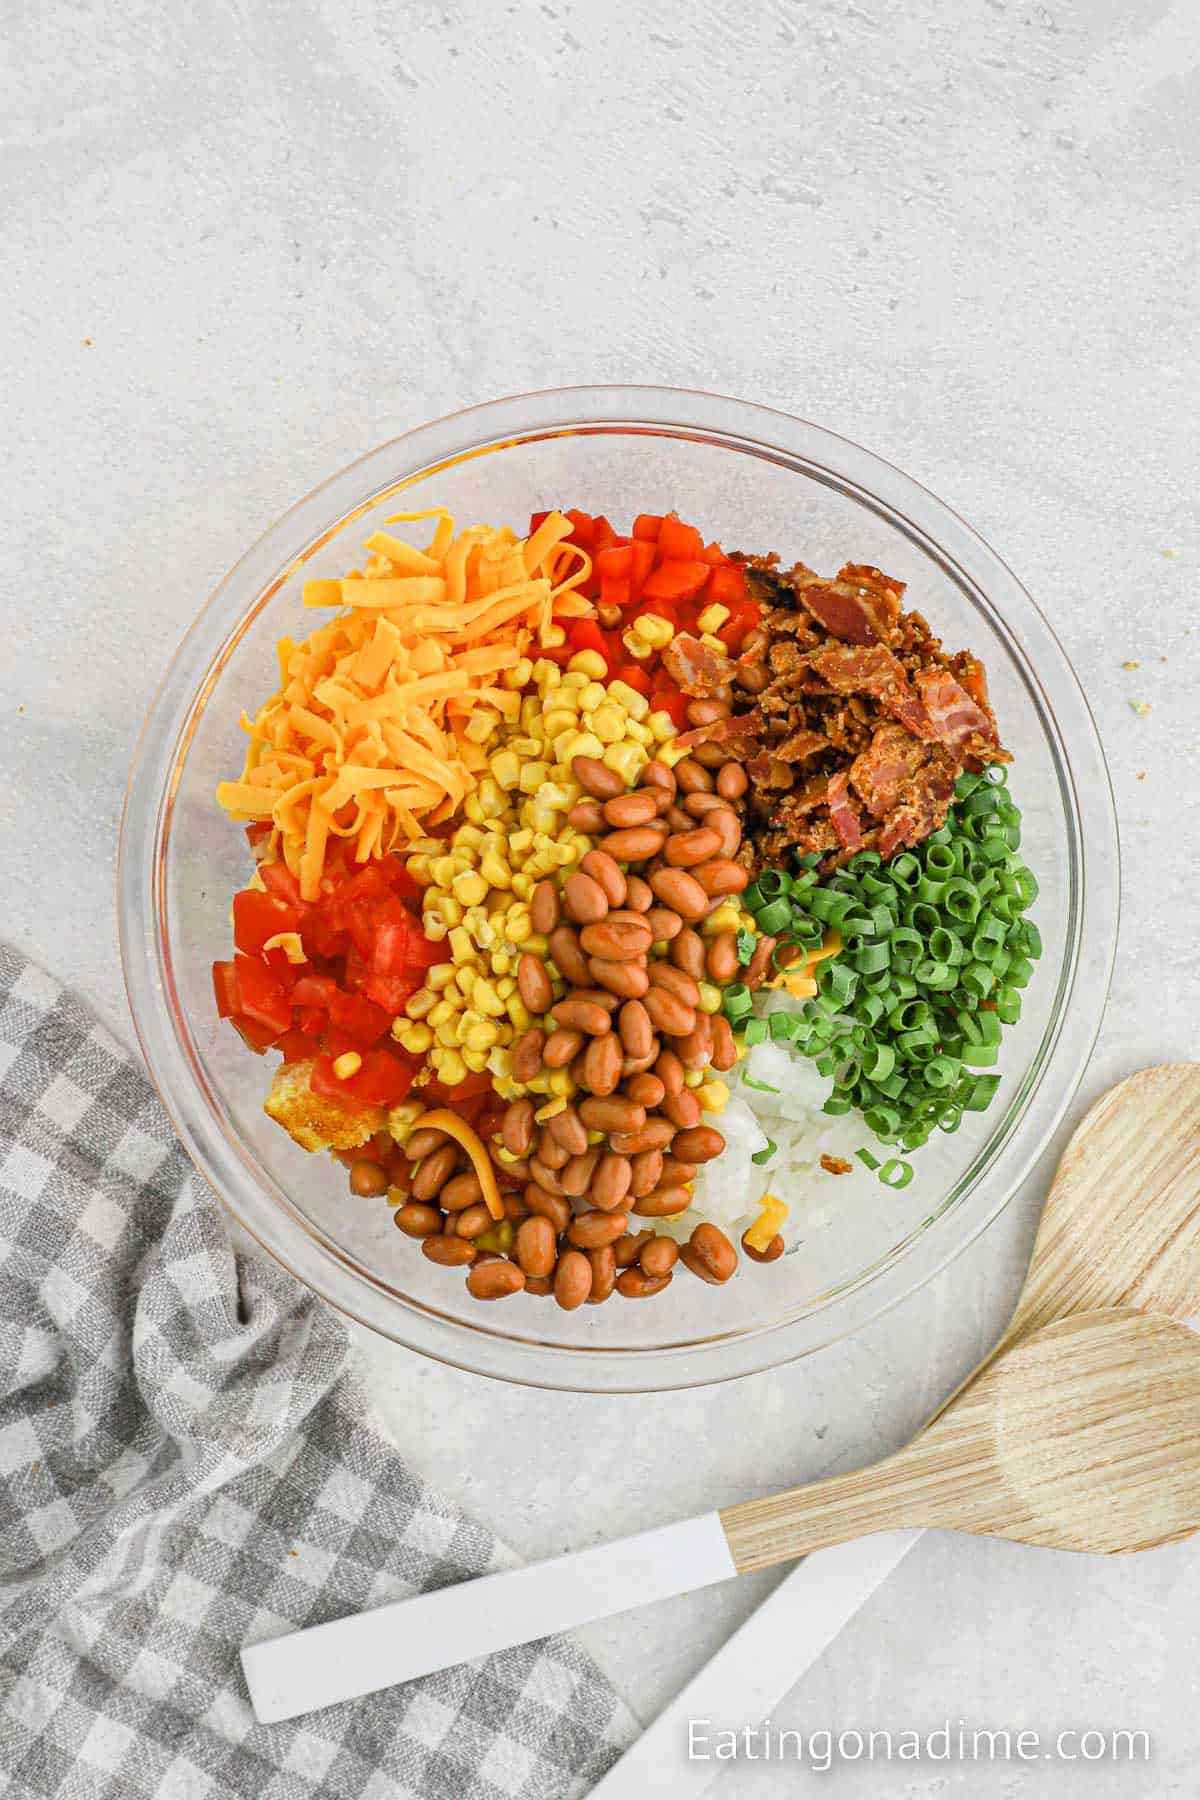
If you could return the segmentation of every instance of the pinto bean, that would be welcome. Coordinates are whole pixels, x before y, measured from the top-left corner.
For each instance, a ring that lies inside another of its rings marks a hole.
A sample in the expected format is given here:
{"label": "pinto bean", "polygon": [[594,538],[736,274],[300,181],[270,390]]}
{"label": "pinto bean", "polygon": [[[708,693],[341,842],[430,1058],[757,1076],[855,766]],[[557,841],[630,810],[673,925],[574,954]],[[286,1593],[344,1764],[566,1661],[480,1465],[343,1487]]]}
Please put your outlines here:
{"label": "pinto bean", "polygon": [[622,1065],[622,1079],[626,1080],[653,1068],[660,1052],[660,1040],[656,1034],[651,1040],[650,1046],[644,1056],[638,1057],[625,1056]]}
{"label": "pinto bean", "polygon": [[603,812],[600,801],[592,797],[576,802],[567,813],[567,821],[570,826],[579,831],[591,835],[599,834],[604,828]]}
{"label": "pinto bean", "polygon": [[698,1164],[683,1161],[672,1155],[664,1156],[660,1185],[667,1186],[686,1185],[694,1180],[698,1172]]}
{"label": "pinto bean", "polygon": [[647,1275],[640,1267],[628,1267],[616,1279],[616,1290],[626,1299],[638,1299],[652,1297],[661,1292],[671,1283],[673,1276],[671,1272],[658,1276]]}
{"label": "pinto bean", "polygon": [[[624,899],[614,903],[636,912],[646,914],[652,909],[654,901],[653,893],[647,882],[639,876],[622,876],[626,884]],[[604,856],[604,851],[589,852],[589,856]],[[588,859],[584,857],[585,865]]]}
{"label": "pinto bean", "polygon": [[584,1303],[590,1293],[592,1281],[592,1266],[587,1256],[582,1250],[573,1248],[565,1251],[558,1259],[554,1277],[554,1298],[562,1310],[573,1310]]}
{"label": "pinto bean", "polygon": [[701,1103],[693,1091],[685,1087],[679,1094],[667,1098],[663,1104],[663,1112],[680,1131],[701,1125],[703,1113]]}
{"label": "pinto bean", "polygon": [[673,766],[678,789],[686,795],[699,790],[712,792],[714,785],[713,779],[706,770],[690,755]]}
{"label": "pinto bean", "polygon": [[[504,1216],[512,1223],[516,1225],[523,1221],[529,1214],[520,1193],[506,1193],[503,1197]],[[527,1168],[521,1186],[528,1185]],[[512,1173],[510,1166],[506,1173]],[[498,1175],[502,1172],[498,1169]]]}
{"label": "pinto bean", "polygon": [[668,808],[665,816],[667,824],[671,833],[676,834],[687,832],[693,828],[693,824],[690,814],[676,803]]}
{"label": "pinto bean", "polygon": [[661,1185],[649,1193],[636,1199],[633,1206],[634,1213],[640,1217],[672,1217],[686,1209],[692,1200],[690,1190],[684,1185]]}
{"label": "pinto bean", "polygon": [[649,1072],[642,1072],[626,1083],[625,1091],[629,1098],[646,1107],[648,1111],[653,1110],[662,1104],[665,1094],[665,1087],[660,1078]]}
{"label": "pinto bean", "polygon": [[694,759],[708,770],[717,770],[731,758],[732,752],[725,744],[713,741],[707,741],[695,746],[692,752]]}
{"label": "pinto bean", "polygon": [[689,1033],[676,1039],[676,1050],[686,1070],[706,1069],[711,1060],[713,1038],[711,1016],[697,1011],[693,1028]]}
{"label": "pinto bean", "polygon": [[520,1098],[508,1105],[502,1122],[501,1131],[504,1147],[517,1157],[526,1157],[533,1140],[535,1104],[530,1098]]}
{"label": "pinto bean", "polygon": [[561,924],[548,936],[548,945],[551,957],[565,980],[576,986],[585,985],[590,978],[586,960],[580,947],[578,937],[569,925]]}
{"label": "pinto bean", "polygon": [[521,1268],[514,1263],[503,1259],[480,1263],[469,1272],[466,1285],[473,1298],[483,1301],[499,1300],[521,1291],[525,1287],[526,1277]]}
{"label": "pinto bean", "polygon": [[685,1072],[683,1065],[678,1056],[673,1051],[667,1050],[662,1052],[654,1066],[654,1071],[663,1082],[666,1093],[670,1095],[681,1091],[685,1084],[684,1078]]}
{"label": "pinto bean", "polygon": [[441,1231],[443,1222],[440,1210],[433,1205],[416,1202],[408,1202],[397,1209],[393,1216],[394,1225],[407,1236],[418,1239],[425,1238]]}
{"label": "pinto bean", "polygon": [[554,1229],[557,1236],[566,1230],[571,1218],[571,1208],[569,1202],[563,1195],[552,1192],[531,1182],[524,1192],[524,1202],[531,1215],[548,1219]]}
{"label": "pinto bean", "polygon": [[531,921],[535,931],[548,937],[561,920],[561,905],[559,891],[555,883],[544,878],[534,887],[529,904]]}
{"label": "pinto bean", "polygon": [[610,1148],[621,1154],[632,1156],[642,1151],[656,1148],[663,1149],[673,1140],[676,1129],[669,1120],[659,1115],[647,1117],[643,1125],[628,1131],[613,1131],[609,1133]]}
{"label": "pinto bean", "polygon": [[613,1245],[616,1268],[626,1268],[637,1262],[642,1249],[652,1240],[656,1233],[650,1228],[646,1228],[636,1233],[628,1233]]}
{"label": "pinto bean", "polygon": [[740,687],[749,694],[759,694],[766,686],[769,679],[769,671],[764,664],[741,665],[740,662],[734,676]]}
{"label": "pinto bean", "polygon": [[649,969],[648,976],[650,986],[663,989],[694,1010],[699,1007],[700,997],[698,984],[690,973],[672,963],[659,961]]}
{"label": "pinto bean", "polygon": [[389,1185],[388,1172],[384,1166],[370,1159],[360,1158],[350,1166],[349,1177],[350,1191],[357,1197],[378,1197],[385,1193]]}
{"label": "pinto bean", "polygon": [[648,989],[642,1003],[656,1029],[669,1036],[676,1037],[686,1036],[695,1028],[696,1012],[664,987],[656,986]]}
{"label": "pinto bean", "polygon": [[731,709],[728,703],[703,697],[690,700],[686,707],[686,717],[689,725],[700,727],[715,723],[728,717]]}
{"label": "pinto bean", "polygon": [[616,1272],[615,1254],[612,1244],[590,1247],[586,1252],[592,1271],[591,1289],[586,1302],[591,1305],[601,1304],[611,1296],[615,1286]]}
{"label": "pinto bean", "polygon": [[743,866],[728,858],[717,858],[701,864],[694,871],[695,879],[710,897],[724,897],[742,892],[749,882],[749,872]]}
{"label": "pinto bean", "polygon": [[593,978],[607,990],[621,998],[636,998],[643,994],[649,984],[649,978],[645,967],[638,961],[612,961],[590,956],[589,967]]}
{"label": "pinto bean", "polygon": [[721,985],[732,982],[740,968],[737,945],[737,934],[733,931],[726,931],[719,934],[708,942],[705,958],[706,971],[710,980]]}
{"label": "pinto bean", "polygon": [[567,998],[598,1005],[611,1015],[616,1012],[620,1003],[619,998],[603,987],[575,987]]}
{"label": "pinto bean", "polygon": [[737,1059],[737,1051],[730,1022],[721,1014],[711,1015],[710,1027],[711,1031],[711,1065],[718,1073],[724,1073],[735,1066]]}
{"label": "pinto bean", "polygon": [[538,1296],[550,1296],[554,1290],[552,1277],[527,1277],[524,1291],[528,1294]]}
{"label": "pinto bean", "polygon": [[636,791],[621,794],[603,803],[604,816],[607,824],[617,830],[625,830],[646,825],[657,818],[657,807],[653,794],[646,790]]}
{"label": "pinto bean", "polygon": [[475,1262],[477,1254],[474,1244],[460,1237],[440,1234],[425,1237],[421,1245],[422,1253],[431,1261],[443,1266],[465,1266]]}
{"label": "pinto bean", "polygon": [[579,1102],[579,1114],[588,1130],[599,1131],[605,1133],[637,1130],[645,1125],[647,1117],[645,1108],[615,1094],[610,1097],[589,1097]]}
{"label": "pinto bean", "polygon": [[626,905],[629,883],[628,879],[614,859],[602,850],[592,849],[582,858],[579,869],[602,889],[610,907],[622,907]]}
{"label": "pinto bean", "polygon": [[663,847],[664,860],[670,867],[691,868],[703,864],[721,852],[722,838],[718,832],[707,826],[698,827],[673,832],[667,839]]}
{"label": "pinto bean", "polygon": [[711,1284],[720,1285],[729,1280],[737,1268],[737,1254],[731,1242],[719,1228],[707,1221],[695,1227],[687,1244],[680,1248],[680,1260],[694,1273]]}
{"label": "pinto bean", "polygon": [[643,825],[611,832],[603,839],[600,847],[615,859],[622,862],[639,862],[655,855],[661,849],[665,836],[665,828],[658,821],[653,825]]}
{"label": "pinto bean", "polygon": [[448,1142],[435,1149],[418,1164],[412,1179],[411,1190],[413,1198],[419,1201],[431,1201],[449,1180],[458,1163],[459,1147],[454,1142]]}
{"label": "pinto bean", "polygon": [[530,1158],[530,1171],[534,1183],[548,1192],[563,1194],[557,1171],[565,1166],[571,1158],[548,1138],[539,1148],[542,1153]]}
{"label": "pinto bean", "polygon": [[678,913],[685,921],[692,922],[703,917],[707,909],[709,896],[701,884],[686,870],[675,868],[660,868],[649,877],[650,887],[664,905]]}
{"label": "pinto bean", "polygon": [[548,1010],[553,1000],[553,987],[545,965],[541,958],[527,952],[521,955],[518,962],[517,981],[521,999],[531,1013],[542,1014]]}
{"label": "pinto bean", "polygon": [[473,1240],[489,1229],[493,1222],[491,1214],[487,1206],[481,1202],[477,1202],[458,1212],[452,1221],[454,1233],[462,1238]]}
{"label": "pinto bean", "polygon": [[642,770],[641,783],[643,788],[652,787],[664,791],[673,796],[676,792],[677,782],[674,770],[658,759],[654,759]]}
{"label": "pinto bean", "polygon": [[588,1147],[587,1132],[574,1106],[569,1101],[565,1108],[551,1117],[543,1128],[560,1146],[566,1149],[570,1157],[582,1155]]}
{"label": "pinto bean", "polygon": [[571,1062],[583,1047],[587,1040],[582,1032],[570,1029],[558,1028],[546,1039],[542,1059],[547,1067],[555,1069],[564,1067]]}
{"label": "pinto bean", "polygon": [[739,762],[731,761],[719,771],[716,781],[716,793],[723,799],[736,802],[748,791],[749,779],[745,769]]}
{"label": "pinto bean", "polygon": [[669,943],[676,938],[683,928],[682,921],[677,913],[666,907],[652,907],[645,915],[652,932],[652,942],[657,943]]}
{"label": "pinto bean", "polygon": [[698,1163],[705,1163],[720,1155],[725,1146],[725,1140],[720,1131],[708,1125],[682,1130],[675,1139],[673,1146],[674,1153],[683,1160]]}
{"label": "pinto bean", "polygon": [[512,1072],[514,1079],[524,1083],[532,1079],[541,1069],[546,1038],[544,1033],[539,1027],[531,1027],[520,1036],[513,1045],[512,1056]]}
{"label": "pinto bean", "polygon": [[590,924],[603,919],[609,911],[610,902],[605,891],[597,881],[579,868],[566,877],[563,889],[563,908],[569,920],[578,925]]}
{"label": "pinto bean", "polygon": [[647,1053],[654,1034],[650,1016],[642,1000],[634,996],[621,1007],[618,1017],[618,1031],[625,1054],[639,1059]]}
{"label": "pinto bean", "polygon": [[603,1035],[611,1029],[611,1018],[605,1007],[592,1001],[580,1001],[570,997],[555,1004],[551,1009],[551,1015],[559,1026],[582,1032],[589,1036]]}
{"label": "pinto bean", "polygon": [[605,1153],[600,1159],[593,1178],[589,1196],[595,1208],[604,1212],[612,1212],[623,1205],[631,1187],[632,1175],[632,1165],[629,1158],[610,1151]]}
{"label": "pinto bean", "polygon": [[402,1146],[402,1154],[411,1163],[418,1162],[447,1142],[446,1134],[436,1128],[419,1128],[413,1131]]}
{"label": "pinto bean", "polygon": [[621,776],[598,759],[581,755],[573,758],[571,764],[572,775],[587,794],[601,801],[613,798],[625,791],[625,784]]}
{"label": "pinto bean", "polygon": [[625,1212],[590,1211],[576,1215],[568,1228],[567,1236],[570,1243],[578,1248],[590,1249],[614,1243],[625,1232],[628,1221]]}
{"label": "pinto bean", "polygon": [[771,967],[771,959],[778,940],[772,936],[760,938],[753,953],[744,978],[745,984],[751,990],[756,989],[767,976]]}
{"label": "pinto bean", "polygon": [[652,940],[651,927],[642,915],[626,914],[621,916],[611,915],[603,922],[586,925],[580,933],[580,944],[586,954],[607,961],[625,961],[645,956],[649,951]]}
{"label": "pinto bean", "polygon": [[559,1179],[566,1196],[578,1198],[586,1194],[591,1186],[596,1168],[601,1156],[599,1146],[590,1146],[583,1154],[572,1157],[559,1173]]}
{"label": "pinto bean", "polygon": [[552,1223],[547,1217],[532,1215],[523,1221],[515,1234],[514,1249],[517,1260],[526,1276],[544,1277],[552,1274],[557,1254],[556,1234]]}
{"label": "pinto bean", "polygon": [[785,1252],[785,1242],[781,1233],[775,1233],[762,1251],[747,1241],[747,1234],[743,1234],[741,1241],[742,1252],[754,1263],[770,1263],[780,1258]]}
{"label": "pinto bean", "polygon": [[687,796],[685,802],[686,811],[692,820],[704,821],[709,813],[720,810],[727,810],[727,804],[715,792],[698,791]]}
{"label": "pinto bean", "polygon": [[640,1198],[653,1191],[660,1183],[665,1159],[662,1150],[655,1148],[638,1153],[632,1158],[630,1192],[636,1198]]}
{"label": "pinto bean", "polygon": [[679,1247],[675,1240],[668,1236],[656,1236],[641,1251],[638,1260],[643,1271],[648,1275],[655,1277],[670,1273],[678,1259]]}
{"label": "pinto bean", "polygon": [[623,1063],[623,1053],[621,1043],[617,1035],[610,1032],[592,1039],[582,1057],[581,1084],[594,1096],[605,1097],[615,1091],[621,1079]]}
{"label": "pinto bean", "polygon": [[445,1183],[440,1192],[439,1202],[444,1211],[451,1212],[460,1212],[480,1202],[482,1198],[482,1187],[473,1169],[453,1177]]}

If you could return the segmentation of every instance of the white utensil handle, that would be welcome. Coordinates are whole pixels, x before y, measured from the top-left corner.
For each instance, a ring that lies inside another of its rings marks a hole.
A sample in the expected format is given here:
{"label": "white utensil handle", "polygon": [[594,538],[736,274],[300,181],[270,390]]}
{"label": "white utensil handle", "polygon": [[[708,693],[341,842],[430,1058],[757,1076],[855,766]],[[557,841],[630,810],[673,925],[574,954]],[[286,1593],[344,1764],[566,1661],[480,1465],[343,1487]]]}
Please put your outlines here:
{"label": "white utensil handle", "polygon": [[241,1660],[252,1703],[261,1722],[277,1722],[634,1607],[736,1576],[737,1571],[717,1512],[711,1513],[539,1563],[457,1584],[245,1648]]}
{"label": "white utensil handle", "polygon": [[590,1793],[589,1800],[647,1800],[647,1796],[668,1795],[674,1800],[701,1795],[724,1765],[701,1758],[689,1758],[689,1727],[693,1720],[710,1736],[723,1729],[759,1724],[821,1654],[921,1537],[921,1530],[899,1530],[877,1534],[814,1553],[801,1562],[673,1700]]}

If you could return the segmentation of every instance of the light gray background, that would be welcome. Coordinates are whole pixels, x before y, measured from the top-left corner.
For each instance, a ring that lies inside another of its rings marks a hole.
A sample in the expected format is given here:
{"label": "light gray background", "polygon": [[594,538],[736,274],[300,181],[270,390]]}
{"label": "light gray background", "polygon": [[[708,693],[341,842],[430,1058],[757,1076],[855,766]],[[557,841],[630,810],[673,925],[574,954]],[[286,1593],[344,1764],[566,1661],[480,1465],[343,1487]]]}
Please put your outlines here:
{"label": "light gray background", "polygon": [[[5,932],[81,988],[127,1038],[112,905],[119,804],[134,735],[156,678],[203,597],[251,540],[295,498],[364,449],[432,415],[521,388],[599,379],[707,386],[801,413],[887,455],[962,511],[1014,566],[1051,618],[1089,693],[1111,761],[1126,857],[1125,925],[1107,1025],[1074,1114],[1125,1071],[1196,1052],[1197,700],[1197,14],[1190,0],[825,0],[710,1],[560,0],[381,7],[358,0],[173,0],[166,6],[5,0],[0,115],[4,178],[0,321],[4,429],[0,783]],[[844,1467],[894,1446],[995,1337],[1017,1292],[1046,1171],[937,1284],[852,1343],[771,1376],[684,1397],[591,1399],[505,1389],[364,1340],[378,1395],[408,1455],[533,1556]],[[990,1727],[1142,1726],[1156,1735],[1153,1768],[859,1766],[823,1777],[833,1793],[882,1795],[1192,1795],[1200,1740],[1195,1694],[1200,1562],[1193,1545],[1111,1564],[931,1535],[775,1714],[787,1726],[931,1727],[947,1716]],[[615,1620],[586,1634],[600,1661],[647,1719],[768,1589],[765,1577]],[[759,1764],[724,1777],[723,1800],[775,1800],[816,1778]]]}

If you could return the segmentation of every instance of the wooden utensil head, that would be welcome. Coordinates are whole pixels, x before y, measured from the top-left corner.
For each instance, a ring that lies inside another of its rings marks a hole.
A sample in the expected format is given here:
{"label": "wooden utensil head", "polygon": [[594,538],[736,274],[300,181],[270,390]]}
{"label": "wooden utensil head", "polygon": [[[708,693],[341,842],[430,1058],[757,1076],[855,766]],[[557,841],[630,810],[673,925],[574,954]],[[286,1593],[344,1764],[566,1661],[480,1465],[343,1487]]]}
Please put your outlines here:
{"label": "wooden utensil head", "polygon": [[1028,1277],[1005,1343],[1065,1315],[1126,1305],[1183,1319],[1200,1312],[1200,1062],[1153,1067],[1134,1074],[1106,1093],[1087,1114],[1068,1144],[1048,1196]]}
{"label": "wooden utensil head", "polygon": [[914,1443],[883,1467],[925,1486],[927,1505],[908,1484],[909,1522],[937,1525],[1068,1550],[1113,1554],[1145,1549],[1186,1537],[1200,1527],[1200,1336],[1165,1316],[1110,1309],[1057,1321],[1004,1351]]}

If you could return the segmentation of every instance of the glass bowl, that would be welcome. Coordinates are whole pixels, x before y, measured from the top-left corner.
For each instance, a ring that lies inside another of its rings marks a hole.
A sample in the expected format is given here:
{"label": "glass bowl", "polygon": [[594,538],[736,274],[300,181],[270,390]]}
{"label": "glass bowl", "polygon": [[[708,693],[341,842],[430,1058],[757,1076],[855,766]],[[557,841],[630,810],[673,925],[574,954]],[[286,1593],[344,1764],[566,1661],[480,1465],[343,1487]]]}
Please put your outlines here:
{"label": "glass bowl", "polygon": [[[724,397],[676,389],[601,387],[557,390],[496,401],[432,423],[378,448],[326,482],[274,525],[227,576],[195,620],[154,700],[131,771],[118,874],[122,953],[132,1012],[150,1071],[193,1159],[230,1210],[266,1251],[330,1303],[399,1343],[463,1368],[524,1383],[594,1391],[644,1391],[717,1381],[776,1366],[857,1329],[931,1278],[997,1215],[1048,1140],[1081,1077],[1099,1026],[1116,942],[1119,885],[1117,833],[1107,770],[1083,693],[1052,631],[1012,573],[955,514],[910,478],[851,442],[799,419]],[[214,1013],[209,964],[230,952],[230,899],[251,869],[244,837],[216,808],[214,790],[243,760],[238,718],[276,687],[276,638],[304,635],[316,622],[300,605],[304,578],[343,574],[387,512],[444,503],[460,522],[506,522],[522,530],[532,509],[575,505],[625,523],[637,512],[675,509],[730,548],[771,549],[830,573],[847,560],[875,564],[908,584],[907,603],[925,614],[949,648],[969,647],[985,659],[1004,741],[1016,754],[1010,785],[1025,814],[1024,852],[1041,885],[1035,914],[1045,942],[1019,1025],[1006,1032],[1000,1089],[991,1108],[915,1155],[916,1179],[901,1193],[870,1181],[825,1177],[824,1219],[791,1255],[768,1267],[748,1265],[721,1291],[686,1277],[647,1304],[611,1303],[568,1314],[531,1295],[484,1307],[467,1296],[461,1272],[433,1266],[394,1228],[385,1202],[351,1198],[340,1166],[301,1151],[261,1110],[271,1072]]]}

